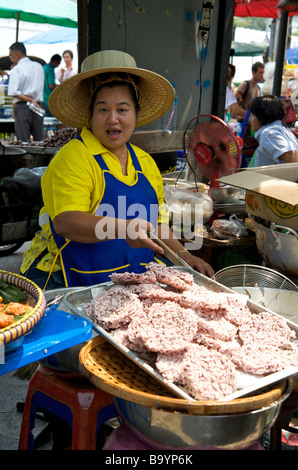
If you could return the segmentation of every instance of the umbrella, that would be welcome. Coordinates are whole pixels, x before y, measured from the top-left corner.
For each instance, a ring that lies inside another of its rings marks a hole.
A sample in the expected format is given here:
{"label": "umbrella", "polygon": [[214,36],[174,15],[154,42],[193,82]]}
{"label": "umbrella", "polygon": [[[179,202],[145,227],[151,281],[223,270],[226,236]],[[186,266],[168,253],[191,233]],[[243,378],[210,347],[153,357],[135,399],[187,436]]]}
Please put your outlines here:
{"label": "umbrella", "polygon": [[78,43],[78,32],[77,28],[60,27],[56,27],[46,32],[42,32],[35,35],[23,41],[24,44],[43,44],[68,43]]}
{"label": "umbrella", "polygon": [[[0,70],[6,70],[6,71],[10,70],[12,63],[9,56],[4,56],[0,57]],[[46,62],[42,59],[38,57],[34,56],[28,56],[31,60],[39,62],[41,65],[45,65]]]}
{"label": "umbrella", "polygon": [[233,57],[237,56],[246,57],[258,56],[263,55],[268,46],[267,44],[247,43],[236,42],[232,42],[231,48],[234,50]]}
{"label": "umbrella", "polygon": [[298,12],[298,1],[296,0],[280,0],[278,3],[277,7],[279,7],[290,13],[293,12]]}
{"label": "umbrella", "polygon": [[250,16],[255,17],[278,18],[278,10],[277,8],[278,0],[235,0],[234,5],[234,16],[239,17],[246,17]]}
{"label": "umbrella", "polygon": [[234,0],[234,16],[239,17],[247,17],[249,16],[254,17],[277,18],[280,16],[280,12],[279,7],[289,12],[289,16],[297,14],[298,10],[298,6],[296,1],[282,0]]}
{"label": "umbrella", "polygon": [[70,0],[53,0],[49,1],[31,0],[0,0],[0,18],[15,18],[17,21],[16,40],[18,40],[19,21],[22,21],[34,23],[45,23],[68,27],[77,28],[77,3]]}

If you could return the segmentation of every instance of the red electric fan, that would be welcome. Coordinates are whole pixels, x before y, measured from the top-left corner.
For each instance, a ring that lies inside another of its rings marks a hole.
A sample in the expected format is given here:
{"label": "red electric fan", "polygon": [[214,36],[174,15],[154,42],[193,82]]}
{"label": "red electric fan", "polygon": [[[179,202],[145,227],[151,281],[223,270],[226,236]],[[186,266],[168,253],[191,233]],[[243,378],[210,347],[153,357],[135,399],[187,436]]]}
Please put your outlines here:
{"label": "red electric fan", "polygon": [[230,128],[224,121],[217,117],[210,115],[198,115],[189,122],[184,133],[183,139],[185,158],[190,169],[195,176],[196,180],[207,184],[211,187],[219,187],[220,183],[216,180],[222,176],[226,176],[234,173],[240,168],[241,162],[241,149],[243,145],[242,139],[234,134]]}

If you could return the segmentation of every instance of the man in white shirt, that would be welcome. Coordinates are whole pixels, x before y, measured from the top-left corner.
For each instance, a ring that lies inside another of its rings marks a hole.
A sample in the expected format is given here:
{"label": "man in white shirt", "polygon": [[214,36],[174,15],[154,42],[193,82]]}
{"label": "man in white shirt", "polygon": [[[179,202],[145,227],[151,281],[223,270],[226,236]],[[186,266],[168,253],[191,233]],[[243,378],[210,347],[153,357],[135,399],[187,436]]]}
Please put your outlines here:
{"label": "man in white shirt", "polygon": [[13,65],[9,78],[8,95],[13,97],[13,102],[15,105],[15,132],[17,139],[25,142],[29,142],[32,136],[34,141],[40,141],[44,139],[43,121],[43,117],[30,110],[26,103],[31,102],[36,106],[40,106],[43,100],[44,73],[42,65],[36,61],[32,61],[27,57],[25,45],[19,42],[14,42],[9,49],[9,55]]}

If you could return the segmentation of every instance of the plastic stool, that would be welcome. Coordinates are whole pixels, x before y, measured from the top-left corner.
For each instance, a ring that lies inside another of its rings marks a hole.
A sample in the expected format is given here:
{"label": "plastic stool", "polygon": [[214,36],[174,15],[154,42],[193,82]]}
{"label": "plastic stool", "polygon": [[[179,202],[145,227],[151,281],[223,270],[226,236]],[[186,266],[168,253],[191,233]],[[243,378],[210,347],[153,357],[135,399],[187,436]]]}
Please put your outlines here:
{"label": "plastic stool", "polygon": [[36,411],[43,409],[62,419],[67,422],[72,429],[72,442],[71,449],[76,450],[96,450],[96,445],[97,433],[101,426],[108,420],[118,416],[118,414],[111,395],[102,391],[94,386],[81,374],[59,374],[43,366],[39,366],[29,383],[28,391],[24,408],[19,441],[19,450],[34,450],[34,437],[32,431],[35,426]]}

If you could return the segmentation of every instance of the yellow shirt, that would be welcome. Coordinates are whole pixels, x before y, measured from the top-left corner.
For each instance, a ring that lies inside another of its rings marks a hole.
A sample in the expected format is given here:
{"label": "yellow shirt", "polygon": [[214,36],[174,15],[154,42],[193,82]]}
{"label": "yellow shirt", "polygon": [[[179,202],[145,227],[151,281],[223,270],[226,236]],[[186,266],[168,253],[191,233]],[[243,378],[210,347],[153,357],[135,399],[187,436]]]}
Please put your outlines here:
{"label": "yellow shirt", "polygon": [[[127,169],[127,175],[123,175],[118,158],[104,147],[88,129],[84,128],[81,133],[84,143],[75,138],[61,148],[50,163],[42,178],[41,182],[44,207],[41,211],[40,216],[41,231],[36,234],[24,256],[20,272],[24,273],[38,256],[46,249],[48,252],[39,262],[36,268],[49,272],[53,263],[57,250],[49,225],[49,217],[53,220],[59,214],[66,211],[81,211],[89,213],[93,213],[102,197],[104,190],[104,181],[103,172],[93,156],[100,154],[110,170],[118,179],[129,185],[135,184],[136,172],[129,154]],[[157,165],[148,153],[137,147],[133,146],[135,152],[145,175],[156,192],[160,209],[158,222],[163,223],[168,223],[168,219],[164,204],[163,181]],[[56,261],[54,271],[62,269],[58,260]]]}

